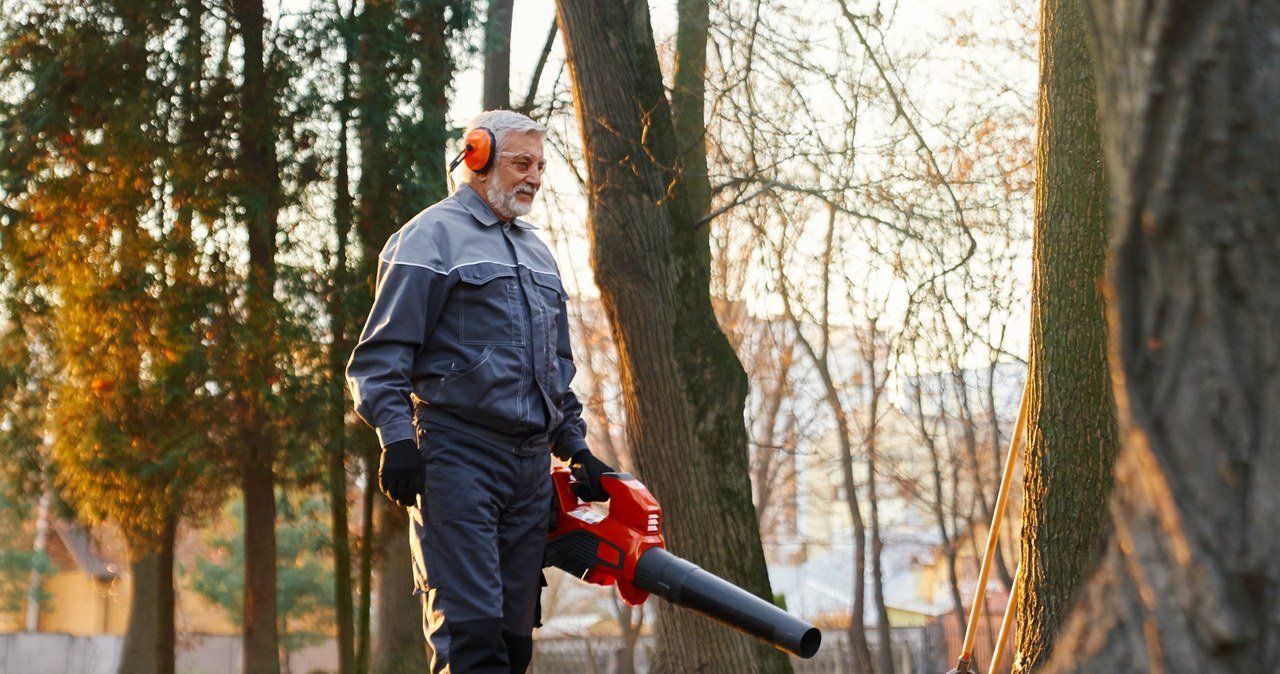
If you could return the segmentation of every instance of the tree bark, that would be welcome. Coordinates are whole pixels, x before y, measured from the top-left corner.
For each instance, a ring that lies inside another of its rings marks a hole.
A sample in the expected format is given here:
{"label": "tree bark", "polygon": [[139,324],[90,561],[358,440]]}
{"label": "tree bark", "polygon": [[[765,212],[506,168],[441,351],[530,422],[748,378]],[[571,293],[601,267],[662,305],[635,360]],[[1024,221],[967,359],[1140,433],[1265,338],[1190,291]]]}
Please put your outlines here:
{"label": "tree bark", "polygon": [[[853,532],[852,598],[850,609],[851,618],[847,627],[849,656],[856,672],[872,672],[874,665],[866,630],[865,611],[868,550],[867,523],[862,510],[854,468],[855,459],[850,414],[840,394],[840,385],[834,376],[830,353],[832,325],[830,318],[830,296],[831,278],[830,267],[824,266],[821,271],[821,309],[814,314],[820,334],[817,343],[806,337],[805,322],[793,306],[786,276],[783,272],[784,262],[779,258],[776,271],[785,314],[790,322],[797,342],[812,361],[823,387],[823,400],[831,410],[839,451],[841,482]],[[833,209],[828,214],[824,239],[824,259],[831,259],[835,248],[835,213]]]}
{"label": "tree bark", "polygon": [[1028,416],[1024,467],[1020,586],[1013,667],[1016,672],[1035,672],[1048,658],[1057,633],[1099,557],[1110,525],[1107,508],[1118,445],[1114,405],[1108,373],[1106,323],[1102,288],[1106,254],[1105,181],[1092,66],[1083,14],[1073,0],[1043,0],[1041,7],[1041,55],[1031,315]]}
{"label": "tree bark", "polygon": [[276,277],[275,258],[280,179],[274,139],[275,115],[270,78],[265,62],[265,19],[261,0],[232,0],[232,10],[243,47],[243,81],[240,93],[240,152],[238,168],[242,184],[244,220],[248,233],[249,265],[246,298],[246,327],[251,342],[245,346],[245,380],[237,394],[241,404],[241,445],[243,449],[241,483],[245,505],[244,671],[259,674],[274,674],[279,671],[279,643],[276,625],[276,565],[274,467],[277,441],[269,420],[268,401],[273,383],[275,319],[274,285]]}
{"label": "tree bark", "polygon": [[[589,222],[593,267],[619,351],[630,438],[638,472],[664,507],[666,541],[673,552],[765,599],[771,597],[751,494],[744,414],[746,375],[716,321],[709,297],[709,245],[707,230],[693,225],[701,214],[693,212],[679,172],[679,144],[663,88],[646,3],[635,0],[601,3],[590,0],[561,0],[557,4],[588,166]],[[723,672],[790,671],[783,653],[688,612],[661,603],[657,628],[658,643],[651,670],[655,672]]]}
{"label": "tree bark", "polygon": [[1280,542],[1274,531],[1280,508],[1280,415],[1280,351],[1276,337],[1280,322],[1280,87],[1280,5],[1263,3],[1090,1],[1103,135],[1111,190],[1111,259],[1108,267],[1110,362],[1122,443],[1111,510],[1116,534],[1079,610],[1072,613],[1045,671],[1273,672],[1280,657]]}
{"label": "tree bark", "polygon": [[490,0],[485,25],[484,45],[483,110],[510,109],[510,70],[512,21],[514,0]]}
{"label": "tree bark", "polygon": [[881,351],[878,344],[880,336],[876,321],[873,317],[869,322],[859,345],[870,391],[867,407],[866,433],[863,440],[867,461],[867,488],[871,539],[869,553],[874,601],[873,605],[877,618],[876,674],[894,674],[894,666],[890,624],[884,591],[883,544],[881,534],[877,480],[879,440],[879,413],[881,400],[887,384],[888,372],[881,372]]}
{"label": "tree bark", "polygon": [[[389,150],[396,144],[390,133],[399,100],[389,68],[393,60],[391,31],[397,27],[396,4],[385,0],[366,2],[360,17],[359,78],[361,170],[358,188],[360,198],[357,228],[363,252],[361,269],[362,287],[371,297],[379,252],[399,223],[397,176],[406,175],[395,168],[396,159]],[[407,536],[408,520],[402,510],[390,507],[380,494],[372,494],[377,521],[375,530],[366,530],[366,543],[372,543],[379,618],[370,653],[369,672],[426,671],[425,641],[420,628],[421,603],[412,595],[411,560]],[[376,489],[376,448],[370,457],[368,489]],[[443,146],[430,150],[421,147],[422,154],[443,162]],[[441,100],[429,92],[421,92],[425,103],[437,104]],[[421,39],[421,32],[409,37]],[[428,204],[414,204],[419,210]],[[424,25],[415,28],[428,31]]]}
{"label": "tree bark", "polygon": [[410,556],[404,550],[409,524],[406,511],[379,498],[380,503],[377,550],[375,554],[378,559],[378,636],[375,641],[370,671],[374,674],[396,674],[427,671],[426,645],[422,630],[420,601],[414,594],[414,581]]}
{"label": "tree bark", "polygon": [[332,332],[329,359],[330,382],[328,389],[330,401],[327,466],[332,537],[331,549],[334,556],[334,581],[338,661],[338,674],[356,674],[355,651],[354,596],[346,467],[348,440],[346,417],[347,401],[344,374],[346,361],[351,348],[349,335],[354,332],[353,319],[345,301],[352,284],[347,270],[349,237],[354,219],[348,165],[352,99],[352,50],[348,42],[343,63],[341,97],[339,104],[338,152],[336,159],[334,218],[335,258],[326,305]]}
{"label": "tree bark", "polygon": [[129,619],[124,638],[121,658],[116,670],[121,674],[174,674],[176,650],[174,567],[174,550],[176,538],[177,518],[170,514],[159,539],[131,553],[130,572],[133,582]]}

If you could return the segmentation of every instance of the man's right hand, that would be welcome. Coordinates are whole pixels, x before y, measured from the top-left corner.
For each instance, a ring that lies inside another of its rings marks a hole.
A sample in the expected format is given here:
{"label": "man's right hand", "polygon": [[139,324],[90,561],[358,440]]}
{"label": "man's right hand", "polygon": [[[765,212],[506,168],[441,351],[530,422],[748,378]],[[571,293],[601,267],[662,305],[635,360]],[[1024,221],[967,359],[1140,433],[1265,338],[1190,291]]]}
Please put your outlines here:
{"label": "man's right hand", "polygon": [[601,476],[606,473],[612,473],[616,470],[597,458],[587,449],[582,449],[570,459],[569,466],[575,481],[571,488],[575,495],[580,499],[586,501],[608,501],[610,497],[601,484]]}
{"label": "man's right hand", "polygon": [[423,492],[425,480],[425,463],[415,442],[409,439],[394,442],[383,448],[378,473],[379,489],[393,502],[402,507],[416,506],[416,497]]}

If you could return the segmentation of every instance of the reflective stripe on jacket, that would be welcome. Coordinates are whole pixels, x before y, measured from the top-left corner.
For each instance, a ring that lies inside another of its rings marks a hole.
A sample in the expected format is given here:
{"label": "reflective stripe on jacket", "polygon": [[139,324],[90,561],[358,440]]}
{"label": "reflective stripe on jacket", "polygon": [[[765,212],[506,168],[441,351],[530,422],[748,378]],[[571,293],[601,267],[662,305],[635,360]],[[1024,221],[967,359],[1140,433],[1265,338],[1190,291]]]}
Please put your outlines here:
{"label": "reflective stripe on jacket", "polygon": [[575,373],[570,346],[565,294],[556,263],[546,245],[532,232],[533,226],[518,219],[503,224],[471,187],[465,184],[454,194],[420,213],[389,238],[379,257],[375,296],[369,317],[345,371],[360,416],[377,431],[381,445],[415,437],[414,413],[439,415],[511,445],[514,451],[551,442],[556,455],[565,459],[586,446],[580,404],[569,385]]}

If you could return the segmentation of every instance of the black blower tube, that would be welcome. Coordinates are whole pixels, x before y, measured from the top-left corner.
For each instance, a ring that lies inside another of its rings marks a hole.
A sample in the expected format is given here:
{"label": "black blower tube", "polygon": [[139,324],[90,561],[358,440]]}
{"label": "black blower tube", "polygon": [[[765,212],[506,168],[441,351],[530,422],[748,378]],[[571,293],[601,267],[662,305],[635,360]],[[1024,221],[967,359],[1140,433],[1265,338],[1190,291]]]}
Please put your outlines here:
{"label": "black blower tube", "polygon": [[821,642],[821,632],[813,626],[778,607],[659,547],[654,547],[644,552],[636,563],[634,586],[680,606],[693,610],[770,643],[780,649],[803,658],[811,658],[817,651]]}

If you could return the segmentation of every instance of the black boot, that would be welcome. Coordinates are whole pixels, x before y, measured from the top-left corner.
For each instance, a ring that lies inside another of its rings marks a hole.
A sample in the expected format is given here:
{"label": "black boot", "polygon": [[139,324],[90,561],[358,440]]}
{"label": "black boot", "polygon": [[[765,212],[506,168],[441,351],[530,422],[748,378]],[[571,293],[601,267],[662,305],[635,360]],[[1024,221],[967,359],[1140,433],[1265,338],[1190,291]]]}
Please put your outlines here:
{"label": "black boot", "polygon": [[510,669],[502,627],[502,618],[488,618],[459,622],[448,622],[447,627],[449,634],[449,666],[451,674],[509,674]]}

